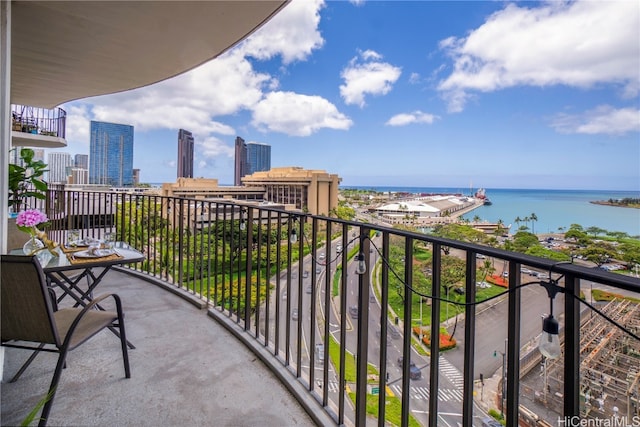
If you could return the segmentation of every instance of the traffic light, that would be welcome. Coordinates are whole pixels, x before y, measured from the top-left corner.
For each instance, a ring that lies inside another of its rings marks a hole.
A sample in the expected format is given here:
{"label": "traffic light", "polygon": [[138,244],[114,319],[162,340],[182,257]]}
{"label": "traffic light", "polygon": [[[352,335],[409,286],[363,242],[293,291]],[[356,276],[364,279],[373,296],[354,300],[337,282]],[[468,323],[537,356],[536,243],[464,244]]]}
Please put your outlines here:
{"label": "traffic light", "polygon": [[497,357],[497,352],[498,351],[494,350],[493,355],[493,357]]}

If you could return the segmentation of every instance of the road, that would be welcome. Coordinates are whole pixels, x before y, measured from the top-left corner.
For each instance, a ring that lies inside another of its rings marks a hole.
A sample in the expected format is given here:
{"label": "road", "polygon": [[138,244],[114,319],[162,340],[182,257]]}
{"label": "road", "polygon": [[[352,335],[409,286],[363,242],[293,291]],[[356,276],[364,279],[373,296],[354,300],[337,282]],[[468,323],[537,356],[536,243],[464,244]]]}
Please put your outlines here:
{"label": "road", "polygon": [[[292,366],[297,366],[298,352],[300,347],[300,366],[305,377],[309,378],[310,361],[314,354],[310,342],[311,334],[315,334],[315,343],[323,342],[318,326],[328,319],[330,330],[336,341],[340,341],[340,298],[333,298],[330,312],[324,312],[326,273],[331,279],[341,258],[337,257],[335,241],[330,253],[325,256],[328,266],[322,265],[318,274],[312,274],[312,259],[308,255],[303,263],[302,271],[309,271],[308,277],[303,274],[301,289],[299,279],[301,273],[299,263],[294,263],[290,271],[281,273],[281,292],[271,298],[271,324],[275,326],[275,300],[279,298],[280,310],[279,322],[280,332],[280,350],[285,351],[285,331],[289,330],[290,336],[289,360]],[[476,321],[475,379],[479,378],[481,372],[488,378],[501,367],[507,328],[507,304],[505,298],[478,307]],[[440,359],[439,398],[439,425],[456,427],[461,422],[463,379],[461,374],[464,354],[464,318],[460,315],[455,336],[459,347],[443,354]],[[528,302],[522,305],[522,321],[521,342],[525,343],[537,337],[541,329],[541,315],[549,312],[549,300],[545,290],[541,286],[533,285],[522,290],[522,300]],[[412,360],[423,372],[422,378],[410,381],[410,408],[412,415],[426,426],[429,394],[429,359],[412,350]],[[345,331],[347,357],[351,357],[356,350],[358,319],[349,313],[348,307],[358,305],[358,275],[355,271],[357,263],[351,262],[347,267]],[[387,351],[387,371],[389,375],[389,390],[400,398],[402,391],[402,373],[397,361],[402,353],[402,339],[389,337]],[[369,335],[368,358],[373,365],[379,366],[380,340],[376,333],[380,328],[381,306],[375,297],[369,300]],[[322,384],[323,369],[327,368],[329,381],[326,386],[329,392],[329,399],[338,403],[338,380],[332,364],[320,364],[316,357],[314,377],[317,385]],[[563,296],[558,294],[553,308],[556,317],[562,317]],[[319,320],[312,324],[310,316],[312,303],[316,305]],[[353,409],[346,398],[345,416],[353,418]],[[311,280],[315,275],[316,299],[312,301]],[[299,308],[299,297],[302,303],[297,320],[292,317],[293,308]],[[286,276],[291,273],[291,284],[285,298]],[[522,282],[536,280],[532,277],[523,276]],[[478,417],[477,426],[484,414],[478,409]],[[375,258],[379,255],[374,251],[371,256]],[[452,321],[448,330],[454,329]],[[271,329],[271,339],[275,338]],[[370,295],[376,295],[371,289]]]}

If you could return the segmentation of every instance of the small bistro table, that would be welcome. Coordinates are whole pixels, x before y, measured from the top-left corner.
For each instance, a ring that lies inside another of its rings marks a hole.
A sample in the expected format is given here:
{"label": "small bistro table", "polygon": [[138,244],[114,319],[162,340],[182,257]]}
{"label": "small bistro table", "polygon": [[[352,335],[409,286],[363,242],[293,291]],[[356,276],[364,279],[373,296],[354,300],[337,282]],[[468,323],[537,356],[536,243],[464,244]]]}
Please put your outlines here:
{"label": "small bistro table", "polygon": [[[140,262],[144,260],[144,255],[124,242],[115,242],[113,254],[107,256],[91,258],[74,257],[74,251],[63,247],[57,247],[58,256],[50,255],[46,265],[42,265],[43,271],[50,286],[57,286],[64,292],[57,297],[56,304],[68,296],[75,300],[74,307],[85,306],[91,302],[94,291],[108,272],[115,266]],[[81,289],[79,285],[83,278],[87,278],[87,290]],[[12,250],[12,254],[23,254],[22,250]],[[116,329],[110,328],[115,334],[119,335]],[[130,348],[135,348],[131,343],[127,342]],[[94,269],[103,269],[97,274]],[[103,309],[98,304],[98,309]]]}

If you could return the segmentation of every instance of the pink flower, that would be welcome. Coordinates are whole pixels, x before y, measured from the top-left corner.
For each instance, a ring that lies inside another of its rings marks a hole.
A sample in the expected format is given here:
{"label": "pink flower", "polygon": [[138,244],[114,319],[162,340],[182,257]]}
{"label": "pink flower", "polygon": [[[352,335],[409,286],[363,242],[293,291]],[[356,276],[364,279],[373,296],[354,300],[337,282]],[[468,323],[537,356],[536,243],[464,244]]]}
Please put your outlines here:
{"label": "pink flower", "polygon": [[47,215],[37,210],[33,209],[31,210],[26,210],[19,213],[16,219],[16,225],[24,227],[34,227],[40,224],[48,222]]}

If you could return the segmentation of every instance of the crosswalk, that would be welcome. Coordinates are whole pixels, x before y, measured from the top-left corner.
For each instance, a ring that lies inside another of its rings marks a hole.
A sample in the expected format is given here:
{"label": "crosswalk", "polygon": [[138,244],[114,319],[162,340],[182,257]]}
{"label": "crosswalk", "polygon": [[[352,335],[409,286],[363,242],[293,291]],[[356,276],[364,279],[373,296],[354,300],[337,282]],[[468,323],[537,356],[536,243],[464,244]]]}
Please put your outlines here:
{"label": "crosswalk", "polygon": [[440,356],[439,359],[439,369],[440,373],[444,375],[457,389],[462,390],[464,385],[464,379],[460,371],[449,362],[444,357]]}
{"label": "crosswalk", "polygon": [[[442,402],[462,402],[463,398],[462,390],[438,388],[438,400]],[[417,387],[411,386],[409,390],[411,399],[424,400],[429,400],[429,391],[428,387]],[[398,396],[402,395],[401,385],[395,384],[391,386],[392,391]]]}
{"label": "crosswalk", "polygon": [[[462,402],[463,398],[463,393],[461,390],[441,388],[438,391],[438,400],[442,402]],[[429,400],[429,391],[428,387],[420,387],[412,386],[410,389],[410,398],[420,400]],[[338,392],[338,381],[329,381],[327,384],[328,391],[332,393]],[[389,387],[396,396],[401,396],[402,392],[401,385],[397,384],[394,384]],[[318,386],[320,386],[321,382],[317,380]]]}
{"label": "crosswalk", "polygon": [[[338,382],[336,381],[328,381],[327,386],[329,392],[334,393],[338,392]],[[323,384],[322,380],[318,379],[316,381],[316,386],[321,389]]]}

